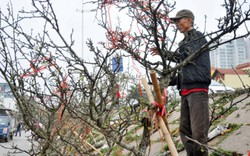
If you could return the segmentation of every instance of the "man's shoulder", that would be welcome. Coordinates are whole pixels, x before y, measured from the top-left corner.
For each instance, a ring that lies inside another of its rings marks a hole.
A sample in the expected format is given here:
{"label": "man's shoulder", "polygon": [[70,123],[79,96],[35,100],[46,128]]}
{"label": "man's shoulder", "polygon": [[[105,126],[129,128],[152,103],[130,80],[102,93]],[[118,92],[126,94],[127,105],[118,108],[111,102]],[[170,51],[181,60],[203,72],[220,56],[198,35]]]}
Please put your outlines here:
{"label": "man's shoulder", "polygon": [[204,36],[204,32],[203,34],[201,31],[194,29],[193,33],[194,33],[199,37]]}
{"label": "man's shoulder", "polygon": [[190,42],[194,41],[197,41],[201,39],[205,38],[203,33],[196,29],[193,29],[189,31],[187,37],[186,37],[182,40],[180,41],[178,45],[180,46],[184,45],[189,42],[192,41]]}
{"label": "man's shoulder", "polygon": [[191,36],[192,40],[198,41],[204,43],[208,42],[207,41],[204,35],[204,33],[203,33],[198,30],[194,29],[193,31],[193,35]]}

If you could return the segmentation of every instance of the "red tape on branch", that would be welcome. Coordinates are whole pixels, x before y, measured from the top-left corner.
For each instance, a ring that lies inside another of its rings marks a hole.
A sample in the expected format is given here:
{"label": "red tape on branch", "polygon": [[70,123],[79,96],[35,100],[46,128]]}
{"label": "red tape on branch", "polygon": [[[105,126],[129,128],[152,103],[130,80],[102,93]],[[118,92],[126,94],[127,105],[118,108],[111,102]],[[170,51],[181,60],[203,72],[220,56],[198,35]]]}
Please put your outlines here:
{"label": "red tape on branch", "polygon": [[[65,105],[67,105],[69,103],[69,99],[66,104],[65,104],[62,102],[60,107],[60,111],[59,113],[57,125],[53,128],[51,135],[51,139],[57,130],[58,128],[58,127],[61,123],[61,122],[65,108]],[[66,81],[66,80],[68,76],[65,76],[65,77],[60,87],[61,91],[60,89],[60,96],[62,99],[63,95],[63,94],[64,91],[62,90],[66,89],[69,96],[70,96],[71,93],[70,93],[68,85]]]}
{"label": "red tape on branch", "polygon": [[121,98],[120,89],[120,85],[118,84],[116,84],[116,90],[117,88],[116,92],[116,96],[117,98]]}
{"label": "red tape on branch", "polygon": [[[29,76],[34,75],[38,74],[37,73],[42,71],[51,66],[55,66],[56,68],[56,64],[53,62],[51,63],[50,60],[52,58],[48,57],[43,57],[45,58],[35,59],[31,61],[30,62],[30,67],[32,70],[33,71],[24,74],[19,77],[22,79]],[[34,64],[34,63],[39,62],[41,61],[48,61],[50,64],[48,65],[42,65],[41,67],[37,67],[37,69]]]}

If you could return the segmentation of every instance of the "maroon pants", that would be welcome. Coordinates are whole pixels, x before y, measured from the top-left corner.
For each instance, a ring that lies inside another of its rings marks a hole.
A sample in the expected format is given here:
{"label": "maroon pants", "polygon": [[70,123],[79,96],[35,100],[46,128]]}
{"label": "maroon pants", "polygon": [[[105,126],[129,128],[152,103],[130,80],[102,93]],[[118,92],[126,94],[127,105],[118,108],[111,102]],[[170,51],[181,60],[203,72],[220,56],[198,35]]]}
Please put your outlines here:
{"label": "maroon pants", "polygon": [[209,126],[209,118],[208,97],[208,93],[206,92],[193,92],[188,95],[181,97],[181,109],[180,130],[180,135],[188,156],[207,156],[208,152],[206,148],[192,141],[185,136],[187,136],[192,139],[197,141],[202,144],[207,144],[207,138]]}

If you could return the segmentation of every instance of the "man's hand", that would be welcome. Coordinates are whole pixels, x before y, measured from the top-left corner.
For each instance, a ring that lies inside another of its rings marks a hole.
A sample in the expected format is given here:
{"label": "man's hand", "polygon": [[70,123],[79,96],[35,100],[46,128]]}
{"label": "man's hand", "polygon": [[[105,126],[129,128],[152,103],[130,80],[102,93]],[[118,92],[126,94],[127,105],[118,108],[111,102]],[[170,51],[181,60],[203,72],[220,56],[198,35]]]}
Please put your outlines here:
{"label": "man's hand", "polygon": [[156,55],[160,55],[160,54],[157,47],[152,47],[154,48],[150,48],[150,51],[151,55],[155,56]]}
{"label": "man's hand", "polygon": [[[182,60],[182,55],[181,55],[177,52],[169,52],[167,56],[165,54],[164,57],[169,61],[170,61],[178,63]],[[152,47],[154,48],[150,48],[150,52],[152,56],[159,55],[160,55],[160,54],[157,47]]]}

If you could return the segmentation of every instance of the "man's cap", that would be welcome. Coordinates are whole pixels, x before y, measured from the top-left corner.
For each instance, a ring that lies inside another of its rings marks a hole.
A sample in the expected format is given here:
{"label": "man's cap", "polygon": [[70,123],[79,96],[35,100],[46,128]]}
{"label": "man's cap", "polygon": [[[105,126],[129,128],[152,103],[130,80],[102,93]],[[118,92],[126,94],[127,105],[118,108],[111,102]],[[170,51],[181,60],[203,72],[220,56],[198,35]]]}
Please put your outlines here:
{"label": "man's cap", "polygon": [[178,11],[175,17],[170,18],[171,21],[176,21],[178,19],[186,17],[187,18],[191,18],[194,22],[194,18],[195,18],[193,13],[191,13],[193,12],[187,9],[183,9],[183,10]]}

